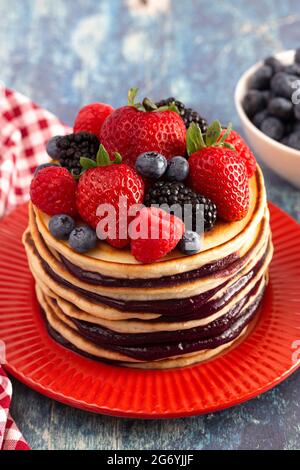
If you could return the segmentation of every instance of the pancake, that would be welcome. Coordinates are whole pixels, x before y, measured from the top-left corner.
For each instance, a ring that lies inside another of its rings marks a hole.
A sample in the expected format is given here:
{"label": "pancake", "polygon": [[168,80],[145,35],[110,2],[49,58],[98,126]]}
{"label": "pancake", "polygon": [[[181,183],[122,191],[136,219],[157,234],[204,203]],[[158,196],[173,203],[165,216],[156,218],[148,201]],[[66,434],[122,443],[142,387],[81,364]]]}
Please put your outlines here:
{"label": "pancake", "polygon": [[[125,320],[117,320],[111,321],[92,316],[81,310],[75,305],[68,302],[48,291],[44,292],[49,296],[55,299],[62,312],[68,317],[105,328],[109,329],[115,333],[137,334],[142,333],[152,333],[164,331],[171,332],[182,330],[195,328],[201,326],[206,326],[213,321],[218,320],[226,315],[230,310],[234,308],[235,304],[242,301],[246,302],[249,295],[251,295],[251,291],[259,284],[260,288],[258,290],[259,292],[262,288],[262,280],[265,276],[261,276],[252,283],[236,298],[229,304],[222,308],[216,313],[214,313],[208,317],[187,321],[170,322],[162,321],[152,322],[148,320],[142,320],[133,319],[129,322]],[[43,286],[39,287],[44,291]]]}
{"label": "pancake", "polygon": [[181,322],[169,324],[165,322],[154,324],[147,322],[111,322],[101,323],[93,318],[88,318],[86,314],[80,315],[80,310],[75,317],[70,314],[75,312],[67,308],[59,299],[52,296],[48,296],[38,284],[38,286],[47,298],[51,298],[70,325],[81,331],[91,338],[99,338],[102,343],[110,345],[130,345],[160,343],[168,341],[172,342],[182,339],[195,339],[213,336],[224,331],[238,318],[242,315],[244,309],[261,296],[266,285],[266,280],[264,275],[253,285],[247,295],[236,300],[234,304],[224,309],[216,315],[213,315],[204,321]]}
{"label": "pancake", "polygon": [[[142,298],[146,298],[151,288],[151,295],[157,294],[158,298],[162,298],[165,293],[169,299],[171,291],[177,292],[182,298],[182,291],[186,287],[191,288],[192,282],[195,289],[197,280],[203,286],[205,286],[205,279],[210,278],[213,273],[215,278],[229,277],[243,267],[249,259],[254,257],[257,251],[269,235],[269,211],[265,210],[263,218],[257,227],[255,235],[252,240],[243,246],[239,253],[235,253],[233,262],[229,263],[223,268],[219,265],[217,271],[209,269],[195,276],[195,271],[185,273],[185,276],[179,274],[180,278],[178,278],[171,283],[162,281],[159,286],[151,284],[151,280],[148,278],[146,286],[142,285],[134,285],[130,289],[130,284],[123,286],[114,286],[98,284],[81,278],[67,268],[57,253],[52,249],[50,251],[45,242],[38,231],[34,214],[30,209],[30,232],[36,248],[41,257],[57,275],[65,279],[70,283],[99,294],[109,295],[111,297],[122,298],[122,292],[129,298],[133,298],[132,291],[136,296],[139,292]],[[188,289],[186,296],[193,295]],[[177,291],[179,283],[181,292]],[[201,268],[204,269],[206,265]]]}
{"label": "pancake", "polygon": [[226,222],[219,220],[213,229],[205,234],[203,242],[203,248],[201,252],[192,256],[186,256],[175,250],[167,256],[155,263],[145,265],[137,262],[128,250],[118,250],[105,243],[99,242],[96,248],[87,254],[78,254],[69,247],[67,243],[55,239],[48,230],[49,217],[36,208],[33,208],[36,216],[36,223],[39,231],[47,246],[59,253],[75,265],[89,271],[99,272],[103,275],[111,277],[140,279],[167,276],[196,269],[212,261],[221,259],[241,249],[245,243],[253,238],[264,215],[266,207],[266,195],[263,177],[260,168],[250,180],[250,207],[247,215],[243,220],[236,222]]}
{"label": "pancake", "polygon": [[176,249],[156,263],[144,264],[137,262],[128,249],[119,250],[99,241],[94,249],[84,254],[75,253],[66,242],[55,239],[48,229],[49,217],[29,203],[29,225],[23,236],[30,269],[35,279],[37,295],[49,333],[53,339],[66,347],[91,358],[129,367],[158,368],[181,367],[209,360],[239,343],[253,328],[268,279],[268,269],[273,253],[265,186],[260,168],[250,180],[250,206],[247,216],[239,222],[226,222],[219,220],[211,231],[204,234],[202,251],[195,255],[185,256]]}
{"label": "pancake", "polygon": [[[166,286],[150,288],[139,288],[137,287],[131,288],[103,286],[88,283],[77,278],[65,268],[64,264],[58,261],[56,257],[46,248],[44,243],[36,228],[33,220],[30,227],[34,244],[40,256],[44,260],[54,273],[72,285],[93,293],[116,299],[129,300],[159,300],[173,298],[185,298],[193,296],[214,288],[229,279],[238,272],[238,268],[243,269],[243,263],[236,269],[232,272],[232,270],[225,269],[223,277],[220,272],[216,275],[207,275],[194,280],[189,280],[181,283],[177,282],[174,286]],[[269,236],[269,212],[266,210],[263,218],[256,230],[257,234],[250,249],[251,256],[245,256],[244,265],[256,258],[257,252],[266,241]]]}
{"label": "pancake", "polygon": [[[29,235],[27,231],[24,241],[31,269],[37,279],[41,280],[45,284],[55,293],[59,296],[74,303],[84,310],[91,311],[91,304],[97,302],[99,307],[97,316],[109,319],[111,313],[121,311],[126,313],[135,312],[139,314],[145,313],[145,309],[147,309],[146,313],[161,313],[161,309],[173,314],[176,307],[183,307],[182,302],[186,299],[182,299],[180,303],[172,298],[166,301],[156,301],[151,303],[148,299],[141,302],[115,302],[107,297],[103,297],[86,289],[79,290],[70,284],[66,284],[66,282],[63,278],[59,279],[53,278],[54,274],[50,275],[43,264],[41,260],[35,252],[32,244],[28,240]],[[238,273],[236,277],[226,278],[226,282],[219,281],[213,288],[205,292],[201,292],[191,300],[191,296],[186,301],[184,315],[193,312],[195,304],[199,313],[199,303],[203,304],[204,300],[216,300],[221,299],[221,304],[223,294],[227,293],[232,285],[233,286],[245,276],[248,282],[247,274],[257,266],[259,273],[264,271],[269,263],[272,256],[272,246],[267,250],[266,259],[261,267],[259,266],[262,256],[266,253],[266,248],[264,245],[258,254],[256,258],[252,259],[241,272]],[[95,305],[93,309],[94,315],[96,310]],[[257,272],[252,274],[256,276]],[[86,303],[86,307],[82,308]]]}
{"label": "pancake", "polygon": [[254,319],[246,326],[242,330],[235,339],[219,346],[213,349],[208,349],[166,359],[153,361],[139,361],[116,351],[112,351],[99,346],[84,338],[73,328],[66,322],[59,317],[51,302],[48,302],[37,286],[37,296],[45,314],[47,321],[52,329],[59,334],[55,336],[56,341],[61,342],[64,346],[86,355],[97,360],[104,360],[113,361],[122,366],[144,368],[158,369],[182,367],[209,360],[240,341],[253,328]]}

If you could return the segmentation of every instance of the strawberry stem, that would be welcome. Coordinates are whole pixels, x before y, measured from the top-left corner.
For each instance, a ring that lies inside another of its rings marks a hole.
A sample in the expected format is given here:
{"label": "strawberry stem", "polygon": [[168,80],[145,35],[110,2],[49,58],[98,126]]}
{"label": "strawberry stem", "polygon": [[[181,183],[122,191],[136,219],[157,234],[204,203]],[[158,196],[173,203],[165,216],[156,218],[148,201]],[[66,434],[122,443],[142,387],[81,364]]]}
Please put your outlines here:
{"label": "strawberry stem", "polygon": [[128,92],[128,106],[132,106],[134,107],[136,106],[135,101],[135,99],[138,93],[139,89],[140,88],[132,87],[134,88],[130,88]]}
{"label": "strawberry stem", "polygon": [[145,97],[142,103],[144,107],[145,111],[149,111],[149,112],[158,110],[158,108],[154,102],[150,99],[146,97]]}
{"label": "strawberry stem", "polygon": [[139,89],[135,87],[133,87],[129,89],[128,94],[128,106],[134,107],[139,110],[141,111],[148,112],[157,112],[172,111],[178,113],[176,114],[180,114],[175,102],[170,103],[169,105],[163,106],[159,108],[156,105],[150,98],[145,97],[143,100],[142,104],[138,102],[137,104],[135,101],[136,97],[138,93]]}

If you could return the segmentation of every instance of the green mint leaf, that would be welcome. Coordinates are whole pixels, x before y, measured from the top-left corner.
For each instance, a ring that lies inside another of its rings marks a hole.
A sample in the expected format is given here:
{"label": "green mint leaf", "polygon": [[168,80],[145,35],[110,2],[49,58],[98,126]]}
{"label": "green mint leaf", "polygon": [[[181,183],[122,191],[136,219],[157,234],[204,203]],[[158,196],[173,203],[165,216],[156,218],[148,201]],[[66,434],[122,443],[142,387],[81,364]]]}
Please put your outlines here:
{"label": "green mint leaf", "polygon": [[93,160],[89,158],[83,157],[81,157],[80,160],[80,164],[84,170],[87,170],[91,168],[97,167],[97,163]]}
{"label": "green mint leaf", "polygon": [[221,125],[219,121],[216,120],[212,122],[212,123],[208,128],[206,134],[206,145],[209,146],[213,146],[218,140],[221,134],[222,130]]}
{"label": "green mint leaf", "polygon": [[223,145],[225,147],[232,150],[235,150],[235,147],[231,144],[227,142],[224,142]]}
{"label": "green mint leaf", "polygon": [[232,123],[230,122],[227,127],[226,131],[224,133],[218,141],[218,145],[223,144],[229,136],[232,130]]}
{"label": "green mint leaf", "polygon": [[197,123],[192,122],[187,131],[186,137],[187,141],[187,150],[189,155],[190,155],[202,149],[206,146],[204,142],[200,127],[196,124]]}
{"label": "green mint leaf", "polygon": [[96,161],[97,166],[107,166],[111,164],[112,163],[110,159],[109,155],[105,148],[101,143],[97,154]]}
{"label": "green mint leaf", "polygon": [[114,156],[115,158],[113,163],[118,164],[122,163],[122,157],[120,153],[118,152],[114,152]]}
{"label": "green mint leaf", "polygon": [[138,93],[139,89],[140,88],[138,88],[132,87],[134,88],[130,88],[128,92],[128,105],[131,106],[136,106],[135,103],[135,99]]}

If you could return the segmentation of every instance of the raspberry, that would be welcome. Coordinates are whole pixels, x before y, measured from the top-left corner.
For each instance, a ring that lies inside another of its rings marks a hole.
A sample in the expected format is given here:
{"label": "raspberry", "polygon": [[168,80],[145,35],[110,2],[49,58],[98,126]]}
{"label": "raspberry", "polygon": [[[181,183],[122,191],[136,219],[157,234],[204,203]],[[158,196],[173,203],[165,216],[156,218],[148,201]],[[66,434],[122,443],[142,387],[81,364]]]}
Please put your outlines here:
{"label": "raspberry", "polygon": [[41,169],[36,175],[31,182],[30,189],[30,194],[32,203],[45,213],[51,216],[58,214],[66,214],[72,216],[76,214],[75,200],[76,186],[76,182],[67,169],[56,166],[52,166]]}
{"label": "raspberry", "polygon": [[94,134],[99,138],[102,125],[105,120],[113,111],[113,109],[110,105],[102,103],[93,103],[87,105],[80,109],[79,113],[78,113],[74,123],[74,134],[82,131],[88,132]]}
{"label": "raspberry", "polygon": [[[143,208],[132,224],[130,232],[131,238],[131,251],[134,257],[139,261],[143,263],[152,263],[160,259],[175,248],[185,232],[185,227],[183,222],[177,217],[157,208],[152,207],[150,208]],[[134,237],[133,227],[139,227],[139,234]]]}

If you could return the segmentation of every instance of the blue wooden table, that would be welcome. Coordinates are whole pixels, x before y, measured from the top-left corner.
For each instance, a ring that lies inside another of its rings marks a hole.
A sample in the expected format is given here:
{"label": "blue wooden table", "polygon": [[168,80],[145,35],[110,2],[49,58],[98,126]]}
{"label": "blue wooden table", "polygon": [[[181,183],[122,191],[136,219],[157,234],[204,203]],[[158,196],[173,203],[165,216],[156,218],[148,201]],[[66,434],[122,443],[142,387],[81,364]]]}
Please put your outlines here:
{"label": "blue wooden table", "polygon": [[[124,103],[129,86],[140,86],[142,94],[158,98],[174,95],[197,109],[211,120],[218,117],[222,122],[234,121],[236,129],[240,129],[233,103],[234,86],[241,73],[256,61],[276,51],[300,46],[300,0],[255,0],[210,1],[202,0],[57,0],[0,0],[0,78],[6,85],[21,91],[71,124],[76,111],[82,104],[98,100],[106,101],[117,107]],[[254,400],[230,410],[193,418],[161,421],[124,420],[90,414],[62,405],[41,396],[15,381],[12,413],[32,447],[36,449],[206,449],[300,449],[300,422],[299,371],[275,389]],[[264,167],[270,199],[300,221],[300,192]]]}

